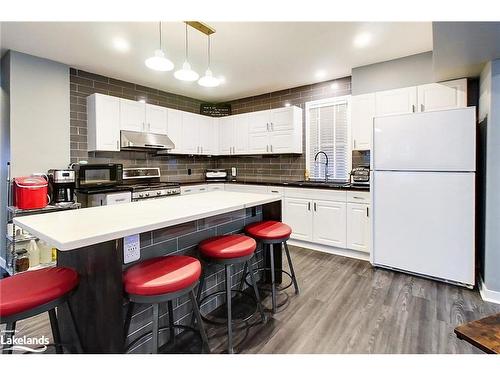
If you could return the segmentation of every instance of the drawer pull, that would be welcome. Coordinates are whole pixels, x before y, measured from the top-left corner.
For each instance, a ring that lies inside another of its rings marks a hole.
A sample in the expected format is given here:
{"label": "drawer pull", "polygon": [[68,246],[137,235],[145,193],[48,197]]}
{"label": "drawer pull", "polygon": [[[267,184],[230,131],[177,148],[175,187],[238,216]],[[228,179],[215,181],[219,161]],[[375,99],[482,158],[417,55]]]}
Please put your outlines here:
{"label": "drawer pull", "polygon": [[353,196],[353,199],[359,199],[363,200],[365,198],[361,197]]}
{"label": "drawer pull", "polygon": [[311,202],[308,202],[308,211],[312,210],[311,209]]}
{"label": "drawer pull", "polygon": [[279,191],[275,190],[271,190],[272,193],[279,193]]}

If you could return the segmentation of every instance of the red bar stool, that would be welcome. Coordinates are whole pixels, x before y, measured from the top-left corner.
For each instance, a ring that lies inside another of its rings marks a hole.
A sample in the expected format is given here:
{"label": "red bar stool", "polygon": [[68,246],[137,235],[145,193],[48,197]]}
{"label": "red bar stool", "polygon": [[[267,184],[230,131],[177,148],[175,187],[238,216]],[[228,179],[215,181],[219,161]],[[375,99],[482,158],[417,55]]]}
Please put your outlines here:
{"label": "red bar stool", "polygon": [[[129,330],[133,309],[135,303],[152,304],[153,311],[152,330],[136,339],[125,348],[126,352],[131,350],[141,340],[148,335],[152,335],[152,353],[158,353],[158,337],[159,333],[166,330],[170,330],[170,337],[173,341],[175,334],[175,328],[194,330],[193,327],[174,324],[173,309],[172,301],[180,296],[188,294],[190,298],[195,316],[198,323],[198,329],[205,351],[210,352],[207,336],[201,318],[198,304],[193,291],[198,283],[201,272],[201,264],[196,258],[179,255],[174,255],[154,258],[139,263],[127,269],[124,274],[123,280],[126,296],[129,302],[125,323],[125,339]],[[159,327],[159,303],[168,302],[169,326]]]}
{"label": "red bar stool", "polygon": [[[263,323],[267,320],[260,302],[259,293],[255,279],[251,259],[254,255],[256,247],[256,241],[250,237],[240,234],[231,234],[210,238],[201,242],[198,246],[202,259],[208,263],[224,265],[225,271],[225,290],[211,293],[200,300],[202,291],[204,284],[204,274],[201,279],[197,294],[197,299],[200,305],[207,299],[215,295],[225,293],[226,297],[227,319],[228,343],[228,354],[234,354],[232,328],[233,323],[232,314],[232,293],[237,293],[247,295],[255,301],[257,309],[253,313],[240,321],[245,321],[251,318],[258,309]],[[255,297],[241,290],[231,289],[231,265],[245,263],[245,265],[250,271],[251,279]],[[207,321],[217,324],[218,323],[203,317]]]}
{"label": "red bar stool", "polygon": [[[72,324],[77,341],[74,349],[78,352],[83,352],[76,327],[72,310],[68,301],[69,297],[79,284],[79,276],[75,271],[69,268],[59,267],[52,267],[18,274],[0,280],[0,324],[6,324],[7,335],[10,342],[14,335],[17,321],[32,317],[48,311],[56,351],[59,355],[63,353],[63,346],[61,340],[56,312],[56,308],[66,305],[69,311]],[[12,353],[12,344],[3,348],[3,354]]]}
{"label": "red bar stool", "polygon": [[[256,271],[267,270],[271,271],[272,312],[276,313],[277,304],[276,303],[276,288],[275,275],[274,252],[273,244],[281,243],[284,247],[290,269],[290,273],[281,269],[279,271],[288,275],[291,279],[291,283],[281,289],[283,290],[290,287],[293,282],[295,293],[299,295],[299,289],[291,258],[288,247],[287,242],[292,232],[290,226],[278,221],[264,221],[251,224],[245,227],[245,232],[250,236],[262,242],[265,250],[266,244],[270,252],[270,267],[261,267]],[[242,282],[246,281],[246,270],[245,268]],[[249,270],[250,275],[253,270]]]}

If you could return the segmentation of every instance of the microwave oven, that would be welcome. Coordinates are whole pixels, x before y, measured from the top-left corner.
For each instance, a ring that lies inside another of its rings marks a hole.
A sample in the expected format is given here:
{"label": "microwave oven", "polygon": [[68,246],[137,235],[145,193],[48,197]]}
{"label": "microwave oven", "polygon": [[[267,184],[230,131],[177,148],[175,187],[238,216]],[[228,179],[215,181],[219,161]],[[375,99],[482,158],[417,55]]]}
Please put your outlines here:
{"label": "microwave oven", "polygon": [[77,164],[73,167],[76,172],[76,188],[83,189],[88,188],[103,187],[116,186],[122,184],[123,176],[123,165],[111,163],[109,164]]}

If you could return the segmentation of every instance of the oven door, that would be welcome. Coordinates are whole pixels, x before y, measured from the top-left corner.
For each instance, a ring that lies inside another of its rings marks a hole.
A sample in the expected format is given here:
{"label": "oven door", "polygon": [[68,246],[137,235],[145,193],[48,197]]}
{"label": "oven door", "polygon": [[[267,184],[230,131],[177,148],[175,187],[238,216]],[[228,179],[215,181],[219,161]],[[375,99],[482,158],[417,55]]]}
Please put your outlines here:
{"label": "oven door", "polygon": [[77,184],[79,188],[87,188],[103,186],[115,186],[122,183],[123,173],[123,168],[122,164],[91,164],[87,165],[79,165],[77,169]]}

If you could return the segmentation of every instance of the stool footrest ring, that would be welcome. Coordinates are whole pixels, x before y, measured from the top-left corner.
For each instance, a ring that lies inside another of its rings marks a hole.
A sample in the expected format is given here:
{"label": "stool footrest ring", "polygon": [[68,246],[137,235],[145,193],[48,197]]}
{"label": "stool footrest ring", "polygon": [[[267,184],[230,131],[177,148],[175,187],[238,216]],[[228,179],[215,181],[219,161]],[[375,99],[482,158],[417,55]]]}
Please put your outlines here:
{"label": "stool footrest ring", "polygon": [[[290,282],[285,286],[277,285],[276,289],[279,291],[282,291],[292,286],[293,282],[291,273],[282,269],[281,270],[277,269],[274,270],[285,274],[290,278]],[[255,274],[261,271],[271,271],[271,267],[260,267],[254,269],[254,274]],[[244,282],[247,286],[252,287],[251,282],[250,284],[247,280],[248,275],[249,277],[249,272],[248,272],[242,277],[244,278]],[[261,285],[259,288],[260,290],[271,291],[271,288],[263,288]]]}
{"label": "stool footrest ring", "polygon": [[[258,309],[257,299],[249,293],[235,289],[231,289],[231,292],[233,293],[244,295],[252,299],[255,304],[255,309],[253,311],[243,318],[236,319],[232,319],[233,324],[238,324],[245,323],[253,317],[257,313]],[[203,320],[214,325],[223,325],[227,324],[227,319],[221,319],[218,321],[207,317],[199,312]],[[199,302],[200,309],[204,301],[214,296],[224,294],[226,293],[226,290],[219,291],[213,292],[203,297]]]}
{"label": "stool footrest ring", "polygon": [[[194,327],[190,326],[174,324],[175,325],[168,325],[159,327],[158,332],[159,333],[169,330],[172,328],[182,329],[185,330],[189,330],[197,333],[200,338],[201,342],[202,340],[201,335],[198,329]],[[140,345],[135,345],[138,343],[146,337],[148,336],[152,336],[153,332],[154,331],[148,331],[130,343],[125,349],[125,353],[129,353],[132,350],[139,346]],[[169,341],[172,339],[171,337]]]}

